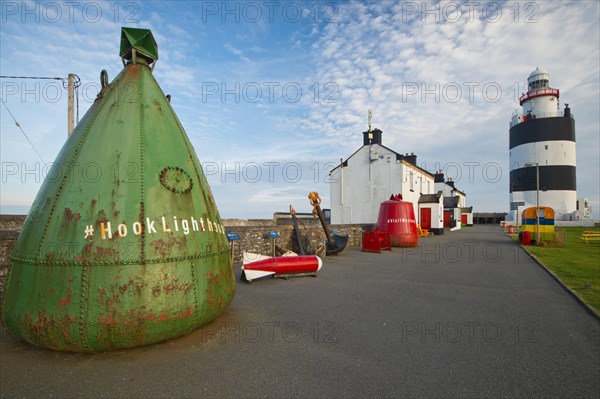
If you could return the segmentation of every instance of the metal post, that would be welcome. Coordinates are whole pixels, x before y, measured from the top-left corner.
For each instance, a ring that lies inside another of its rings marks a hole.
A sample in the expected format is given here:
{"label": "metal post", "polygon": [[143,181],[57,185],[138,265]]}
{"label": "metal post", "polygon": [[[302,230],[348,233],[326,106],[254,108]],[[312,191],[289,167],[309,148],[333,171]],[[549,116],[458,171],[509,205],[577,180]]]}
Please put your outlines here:
{"label": "metal post", "polygon": [[528,163],[525,163],[524,166],[527,167],[531,167],[535,166],[536,168],[536,222],[535,237],[536,245],[539,245],[539,190],[539,163],[537,162],[534,163],[532,162]]}
{"label": "metal post", "polygon": [[344,187],[344,174],[343,159],[340,158],[340,189],[341,193],[340,194],[341,201],[341,205],[343,208],[345,204]]}
{"label": "metal post", "polygon": [[540,245],[539,228],[539,163],[536,162],[536,215],[536,245]]}
{"label": "metal post", "polygon": [[74,129],[74,74],[69,74],[68,77],[68,137],[70,137]]}
{"label": "metal post", "polygon": [[327,241],[332,249],[335,248],[335,242],[328,227],[322,211],[319,205],[316,206],[316,207],[319,219],[320,219],[323,228],[327,239]]}

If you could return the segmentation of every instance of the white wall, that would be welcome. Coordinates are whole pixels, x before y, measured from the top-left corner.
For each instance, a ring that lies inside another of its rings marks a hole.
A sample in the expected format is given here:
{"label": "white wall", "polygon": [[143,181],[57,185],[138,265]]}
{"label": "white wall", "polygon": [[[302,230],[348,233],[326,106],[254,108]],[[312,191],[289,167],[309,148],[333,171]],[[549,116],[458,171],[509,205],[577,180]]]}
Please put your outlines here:
{"label": "white wall", "polygon": [[446,197],[452,197],[452,187],[448,185],[444,182],[436,182],[434,185],[434,192],[436,192],[440,190],[443,191],[443,196]]}
{"label": "white wall", "polygon": [[370,146],[363,146],[352,156],[347,161],[347,167],[338,167],[331,175],[330,191],[331,205],[331,224],[368,223],[376,223],[379,211],[380,203],[389,199],[390,195],[402,193],[403,200],[412,202],[415,215],[418,221],[418,200],[421,193],[428,194],[434,192],[433,176],[423,172],[404,161],[396,161],[396,154],[377,144]]}
{"label": "white wall", "polygon": [[532,115],[536,115],[537,118],[544,117],[548,114],[550,114],[557,111],[559,107],[559,102],[557,98],[553,96],[542,96],[540,97],[535,97],[527,101],[523,105],[523,113],[526,114],[530,111],[532,112]]}
{"label": "white wall", "polygon": [[[473,213],[462,213],[466,215],[467,215],[467,222],[466,224],[470,226],[471,225],[473,225]],[[461,221],[462,219],[462,214],[461,216]]]}
{"label": "white wall", "polygon": [[573,221],[559,221],[555,220],[555,227],[575,227],[579,226],[588,227],[594,227],[596,222],[592,219],[581,219],[583,220]]}
{"label": "white wall", "polygon": [[456,191],[453,191],[453,196],[455,196],[459,197],[458,204],[457,206],[460,207],[466,207],[466,198],[463,194]]}
{"label": "white wall", "polygon": [[526,163],[535,162],[539,162],[539,166],[550,165],[565,165],[576,166],[576,143],[571,141],[558,140],[556,141],[545,141],[523,144],[513,148],[509,151],[510,169],[512,170],[524,167]]}
{"label": "white wall", "polygon": [[[425,203],[419,204],[420,208],[431,208],[431,229],[443,229],[443,195],[440,203]],[[419,213],[419,220],[420,218],[420,211]],[[420,219],[419,222],[420,224]]]}
{"label": "white wall", "polygon": [[460,208],[453,208],[452,212],[453,212],[454,219],[456,223],[455,230],[457,230],[461,228],[461,215],[462,213]]}
{"label": "white wall", "polygon": [[[555,219],[558,220],[563,218],[567,215],[574,211],[576,207],[577,195],[576,191],[570,190],[555,190],[545,191],[539,190],[539,202],[540,206],[549,206],[553,208],[555,212]],[[519,201],[524,201],[525,205],[518,208],[523,209],[536,206],[536,191],[513,191],[510,196],[510,201],[521,202]],[[512,212],[508,214],[514,214],[514,210]]]}

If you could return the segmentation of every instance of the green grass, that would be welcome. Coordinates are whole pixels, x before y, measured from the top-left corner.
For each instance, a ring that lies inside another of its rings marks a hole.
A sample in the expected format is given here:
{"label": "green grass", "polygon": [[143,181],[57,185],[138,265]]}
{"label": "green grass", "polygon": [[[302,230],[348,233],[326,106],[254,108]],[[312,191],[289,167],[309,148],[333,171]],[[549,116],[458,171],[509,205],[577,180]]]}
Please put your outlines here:
{"label": "green grass", "polygon": [[600,232],[600,228],[582,227],[559,227],[555,228],[566,231],[565,247],[546,247],[526,246],[525,248],[549,269],[553,271],[563,283],[577,293],[580,298],[600,313],[600,241],[591,241],[586,244],[581,238],[581,232],[586,231]]}

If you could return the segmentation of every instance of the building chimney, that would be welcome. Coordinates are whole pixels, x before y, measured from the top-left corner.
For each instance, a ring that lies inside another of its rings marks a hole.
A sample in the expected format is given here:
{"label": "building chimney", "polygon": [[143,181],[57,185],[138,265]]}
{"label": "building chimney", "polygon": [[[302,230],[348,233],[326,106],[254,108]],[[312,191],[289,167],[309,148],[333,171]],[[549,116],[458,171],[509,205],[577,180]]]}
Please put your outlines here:
{"label": "building chimney", "polygon": [[406,161],[415,166],[417,166],[417,155],[416,155],[413,153],[412,152],[409,156],[408,153],[405,157]]}
{"label": "building chimney", "polygon": [[382,130],[375,128],[374,130],[368,131],[363,132],[363,145],[376,144],[382,144]]}
{"label": "building chimney", "polygon": [[444,183],[445,180],[444,173],[443,174],[441,170],[439,171],[437,171],[434,176],[434,183]]}
{"label": "building chimney", "polygon": [[450,186],[454,189],[455,189],[454,182],[452,178],[449,178],[446,182],[446,184]]}

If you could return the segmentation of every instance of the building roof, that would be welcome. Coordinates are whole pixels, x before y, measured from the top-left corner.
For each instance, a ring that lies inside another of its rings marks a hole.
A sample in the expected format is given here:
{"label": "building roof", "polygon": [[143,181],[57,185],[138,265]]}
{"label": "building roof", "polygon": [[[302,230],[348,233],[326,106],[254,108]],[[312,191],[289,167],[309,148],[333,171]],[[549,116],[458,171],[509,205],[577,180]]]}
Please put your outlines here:
{"label": "building roof", "polygon": [[444,208],[456,208],[458,207],[459,197],[444,197]]}
{"label": "building roof", "polygon": [[443,192],[444,191],[440,190],[435,194],[421,194],[419,198],[418,203],[439,203]]}
{"label": "building roof", "polygon": [[549,74],[547,71],[543,70],[538,67],[536,67],[536,69],[529,74],[528,79],[529,80],[540,75],[546,75],[546,77],[550,75]]}
{"label": "building roof", "polygon": [[[434,178],[434,175],[428,171],[419,167],[419,166],[413,164],[406,161],[404,155],[397,152],[381,144],[372,144],[373,146],[377,145],[385,149],[396,155],[396,159],[401,161],[408,166],[412,167],[433,178]],[[334,171],[341,166],[346,167],[348,164],[348,160],[358,153],[362,148],[366,146],[365,144],[359,148],[345,160],[338,165],[330,171],[330,175]]]}

